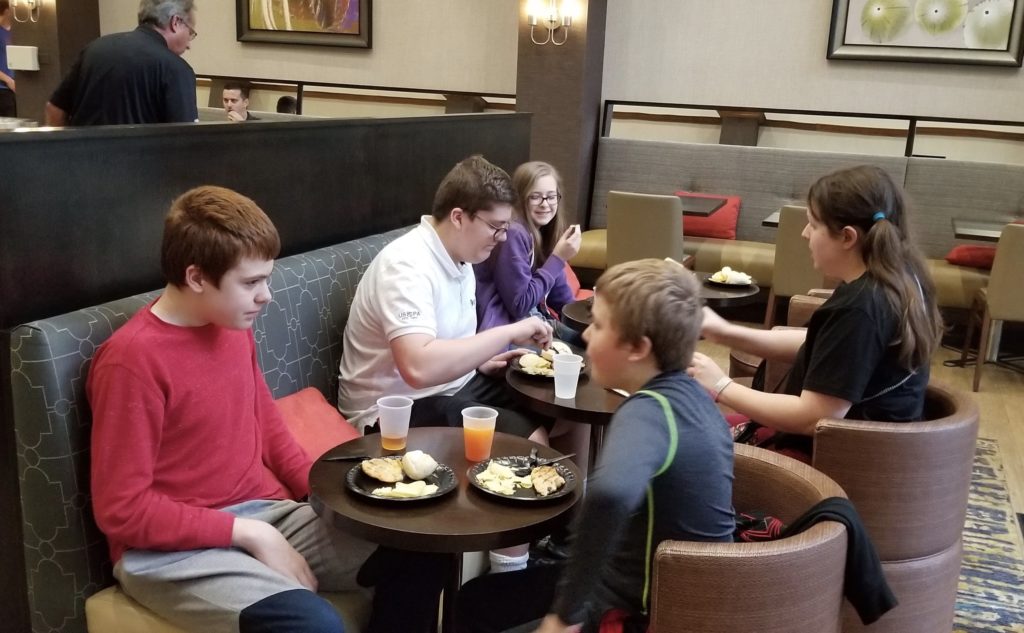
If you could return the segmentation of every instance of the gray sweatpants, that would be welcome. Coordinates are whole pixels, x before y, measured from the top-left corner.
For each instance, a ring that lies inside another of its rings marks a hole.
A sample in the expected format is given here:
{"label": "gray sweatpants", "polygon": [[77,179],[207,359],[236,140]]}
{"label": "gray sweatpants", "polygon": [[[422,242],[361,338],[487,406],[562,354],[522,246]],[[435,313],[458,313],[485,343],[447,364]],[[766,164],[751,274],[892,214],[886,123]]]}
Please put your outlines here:
{"label": "gray sweatpants", "polygon": [[[248,606],[275,594],[303,587],[266,566],[243,550],[234,547],[170,552],[128,549],[114,568],[114,574],[127,594],[143,605],[179,627],[192,631],[237,633],[239,613]],[[285,500],[281,501],[250,501],[223,509],[239,517],[265,521],[275,526],[308,562],[323,591],[357,590],[356,574],[377,545],[350,536],[322,521],[308,504]]]}

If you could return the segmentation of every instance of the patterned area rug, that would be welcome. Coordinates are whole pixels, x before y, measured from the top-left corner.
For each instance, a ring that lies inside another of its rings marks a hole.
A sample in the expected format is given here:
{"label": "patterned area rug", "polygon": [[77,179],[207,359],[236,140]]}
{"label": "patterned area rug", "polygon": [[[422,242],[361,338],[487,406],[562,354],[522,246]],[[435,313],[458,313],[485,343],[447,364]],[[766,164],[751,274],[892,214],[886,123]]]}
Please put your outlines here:
{"label": "patterned area rug", "polygon": [[978,440],[971,486],[966,524],[964,530],[964,557],[959,584],[954,632],[959,633],[1024,633],[1024,550],[1020,528],[1010,503],[997,441],[983,438]]}

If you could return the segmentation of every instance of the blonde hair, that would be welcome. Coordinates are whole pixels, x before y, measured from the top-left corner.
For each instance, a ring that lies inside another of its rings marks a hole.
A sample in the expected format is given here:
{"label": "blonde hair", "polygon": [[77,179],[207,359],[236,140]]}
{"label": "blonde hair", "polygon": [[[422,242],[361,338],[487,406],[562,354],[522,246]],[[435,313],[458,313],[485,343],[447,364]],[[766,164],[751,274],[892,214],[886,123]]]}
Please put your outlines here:
{"label": "blonde hair", "polygon": [[692,273],[676,262],[652,258],[623,263],[609,268],[597,281],[596,290],[602,301],[608,307],[613,325],[623,340],[635,344],[646,337],[651,341],[652,351],[659,369],[663,371],[683,370],[691,362],[701,328],[703,318],[699,284]]}

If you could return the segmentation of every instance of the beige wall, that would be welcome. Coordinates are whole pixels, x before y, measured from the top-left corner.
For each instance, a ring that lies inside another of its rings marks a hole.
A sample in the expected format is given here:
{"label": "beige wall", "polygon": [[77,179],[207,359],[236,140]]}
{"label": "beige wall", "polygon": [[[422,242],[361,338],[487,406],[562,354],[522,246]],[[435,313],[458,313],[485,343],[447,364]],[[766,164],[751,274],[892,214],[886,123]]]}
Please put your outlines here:
{"label": "beige wall", "polygon": [[605,58],[604,99],[677,103],[974,118],[993,120],[1024,121],[1024,72],[1018,68],[913,63],[830,61],[825,58],[832,3],[826,0],[717,0],[713,3],[672,0],[634,0],[627,2],[609,2]]}
{"label": "beige wall", "polygon": [[[519,13],[517,0],[375,0],[373,4],[372,50],[329,47],[242,43],[236,41],[234,0],[197,0],[198,14],[196,27],[200,34],[185,57],[199,74],[270,78],[364,85],[487,93],[511,94],[515,92],[517,20]],[[101,32],[105,34],[135,28],[138,0],[99,0]]]}

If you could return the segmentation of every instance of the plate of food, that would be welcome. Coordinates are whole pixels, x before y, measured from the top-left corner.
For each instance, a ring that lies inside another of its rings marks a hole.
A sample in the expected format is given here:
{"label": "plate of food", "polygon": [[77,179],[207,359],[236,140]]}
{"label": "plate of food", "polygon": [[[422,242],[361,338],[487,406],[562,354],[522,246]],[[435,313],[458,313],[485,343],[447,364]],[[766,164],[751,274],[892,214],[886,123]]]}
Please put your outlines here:
{"label": "plate of food", "polygon": [[347,488],[356,495],[371,499],[392,502],[412,502],[437,498],[449,493],[457,487],[457,479],[452,469],[447,465],[439,464],[429,455],[420,451],[411,451],[402,456],[372,458],[364,460],[356,466],[350,469],[346,477]]}
{"label": "plate of food", "polygon": [[756,282],[749,274],[731,269],[727,266],[709,276],[705,282],[711,285],[725,287],[731,287],[750,286]]}
{"label": "plate of food", "polygon": [[576,475],[563,463],[556,463],[540,466],[531,466],[531,458],[527,456],[508,456],[495,458],[478,463],[469,469],[467,474],[470,484],[478,490],[490,496],[515,502],[541,502],[560,498],[573,492],[577,485]]}
{"label": "plate of food", "polygon": [[[582,351],[562,341],[554,340],[548,350],[542,350],[539,354],[531,352],[515,358],[510,363],[510,367],[515,371],[532,376],[547,378],[554,378],[554,373],[552,361],[554,354],[576,354],[583,355]],[[583,368],[581,365],[581,373]]]}

